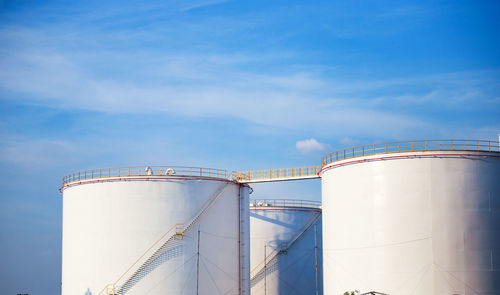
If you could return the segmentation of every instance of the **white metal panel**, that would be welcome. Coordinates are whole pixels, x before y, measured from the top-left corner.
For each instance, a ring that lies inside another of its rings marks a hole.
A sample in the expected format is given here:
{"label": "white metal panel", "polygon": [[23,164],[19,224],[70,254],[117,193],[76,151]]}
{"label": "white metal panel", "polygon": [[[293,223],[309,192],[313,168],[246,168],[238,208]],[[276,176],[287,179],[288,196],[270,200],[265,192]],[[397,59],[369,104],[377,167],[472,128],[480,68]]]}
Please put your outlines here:
{"label": "white metal panel", "polygon": [[[342,294],[346,291],[358,290],[362,292],[375,291],[391,294],[500,294],[498,256],[500,252],[500,160],[498,153],[470,152],[440,152],[426,152],[400,153],[397,159],[390,159],[385,155],[367,156],[334,163],[352,162],[322,171],[324,259],[324,294]],[[405,155],[417,155],[418,157],[405,158]]]}
{"label": "white metal panel", "polygon": [[[181,177],[176,179],[154,180],[133,180],[92,183],[68,187],[64,190],[63,203],[63,256],[62,293],[67,295],[84,294],[87,290],[96,295],[106,284],[114,282],[137,258],[174,224],[185,222],[226,180],[189,180]],[[242,229],[238,217],[243,220],[248,213],[248,189],[244,187],[239,195],[240,185],[230,182],[220,196],[192,227],[164,253],[157,259],[157,263],[145,277],[141,278],[127,294],[163,294],[167,293],[182,294],[192,294],[195,290],[197,280],[199,288],[213,294],[220,292],[234,294],[249,293],[248,287],[240,283],[241,277],[240,267],[248,269],[247,261],[239,258],[240,253],[249,250],[239,249],[241,243],[239,231]],[[200,233],[200,254],[198,257],[198,229]]]}
{"label": "white metal panel", "polygon": [[[316,294],[316,283],[315,264],[318,263],[318,284],[319,294],[322,294],[321,237],[321,217],[308,228],[305,227],[320,213],[320,209],[284,207],[276,206],[266,206],[264,207],[251,207],[250,213],[251,267],[252,271],[251,276],[254,280],[251,290],[252,295],[267,294],[271,295],[286,294]],[[298,234],[302,234],[286,252],[279,255],[274,255],[286,244],[296,238]],[[318,245],[318,258],[315,257],[315,245]],[[265,251],[268,260],[264,265]],[[263,271],[265,265],[267,271]],[[260,271],[261,275],[256,276]]]}
{"label": "white metal panel", "polygon": [[250,283],[250,274],[251,268],[250,263],[251,253],[250,248],[251,244],[250,235],[250,212],[248,207],[250,191],[247,186],[241,186],[240,191],[240,222],[241,226],[240,231],[240,247],[241,251],[240,254],[241,276],[241,281],[242,295],[247,295],[251,294]]}

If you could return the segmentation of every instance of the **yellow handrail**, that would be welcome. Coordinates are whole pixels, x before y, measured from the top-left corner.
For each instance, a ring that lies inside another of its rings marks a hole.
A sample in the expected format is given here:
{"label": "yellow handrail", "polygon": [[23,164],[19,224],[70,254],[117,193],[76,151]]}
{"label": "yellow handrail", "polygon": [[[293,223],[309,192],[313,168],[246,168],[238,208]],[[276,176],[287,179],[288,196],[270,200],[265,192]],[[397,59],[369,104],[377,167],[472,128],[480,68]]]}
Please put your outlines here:
{"label": "yellow handrail", "polygon": [[[232,179],[242,182],[246,182],[264,180],[279,180],[309,178],[316,177],[320,169],[326,165],[333,162],[346,159],[369,155],[389,153],[420,151],[447,151],[451,150],[460,151],[481,151],[500,152],[500,147],[499,142],[482,140],[465,140],[447,139],[445,140],[424,140],[404,141],[374,144],[354,147],[346,149],[335,151],[326,155],[322,158],[320,166],[314,166],[291,168],[287,168],[232,172]],[[102,168],[71,173],[63,177],[62,184],[63,188],[72,183],[98,179],[102,179],[114,177],[153,176],[158,177],[182,176],[184,177],[202,177],[223,179],[227,179],[229,176],[226,170],[210,168],[175,166],[133,166],[129,167],[122,167]]]}
{"label": "yellow handrail", "polygon": [[352,158],[370,155],[390,153],[432,151],[477,151],[500,152],[500,147],[499,142],[480,140],[467,140],[447,139],[445,140],[419,140],[382,143],[360,146],[345,149],[332,152],[324,156],[321,161],[321,167],[322,167],[336,161]]}
{"label": "yellow handrail", "polygon": [[266,207],[270,206],[279,207],[293,207],[312,208],[321,209],[321,202],[317,201],[306,200],[284,199],[250,199],[250,207]]}
{"label": "yellow handrail", "polygon": [[104,291],[108,291],[104,294],[112,294],[114,293],[109,293],[109,289],[114,291],[115,287],[120,280],[141,260],[152,248],[162,240],[163,240],[165,236],[175,228],[176,228],[176,225],[174,225],[166,232],[156,241],[146,250],[143,253],[140,257],[136,259],[126,271],[122,273],[122,274],[114,283],[106,285],[98,294],[103,294]]}
{"label": "yellow handrail", "polygon": [[107,294],[115,294],[113,293],[109,293],[109,290],[115,291],[115,288],[120,280],[147,254],[161,241],[166,237],[168,233],[169,233],[175,229],[175,234],[184,234],[186,228],[186,224],[190,222],[197,214],[201,214],[202,208],[212,199],[218,194],[222,193],[222,192],[229,182],[225,181],[220,185],[217,188],[203,204],[188,218],[182,223],[175,224],[157,240],[146,250],[143,253],[140,257],[136,259],[128,269],[124,272],[122,274],[114,283],[106,285],[98,294],[102,294],[102,292],[107,291]]}
{"label": "yellow handrail", "polygon": [[312,177],[316,177],[321,167],[317,166],[306,166],[308,167],[286,168],[248,171],[238,172],[234,171],[232,175],[235,180],[244,182],[246,181],[266,179],[284,179],[291,178]]}
{"label": "yellow handrail", "polygon": [[118,167],[102,168],[80,171],[71,173],[63,177],[62,182],[62,188],[73,182],[85,181],[104,178],[117,177],[150,176],[159,177],[181,176],[186,177],[198,177],[221,178],[227,179],[229,175],[226,170],[211,168],[194,167],[174,166],[132,166],[128,167]]}

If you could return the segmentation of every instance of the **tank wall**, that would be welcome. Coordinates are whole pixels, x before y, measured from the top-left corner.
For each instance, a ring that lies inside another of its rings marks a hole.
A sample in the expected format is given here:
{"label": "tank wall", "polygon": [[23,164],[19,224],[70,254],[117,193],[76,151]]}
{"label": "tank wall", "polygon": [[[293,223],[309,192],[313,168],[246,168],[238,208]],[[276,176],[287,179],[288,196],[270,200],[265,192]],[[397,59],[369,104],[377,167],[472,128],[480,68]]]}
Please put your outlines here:
{"label": "tank wall", "polygon": [[[392,294],[499,294],[500,290],[498,268],[500,249],[500,159],[496,157],[454,156],[442,150],[437,157],[428,158],[431,152],[422,153],[426,158],[402,158],[394,160],[378,160],[357,163],[326,170],[322,174],[323,218],[325,225],[323,232],[324,242],[324,294],[342,294],[346,291],[358,290],[362,292],[375,291]],[[373,156],[364,158],[368,160],[378,158]]]}
{"label": "tank wall", "polygon": [[[148,248],[174,224],[185,222],[225,181],[177,179],[177,180],[143,181],[119,181],[88,184],[71,187],[64,190],[63,203],[63,294],[84,294],[87,290],[96,295],[107,284],[112,283]],[[239,254],[239,195],[240,185],[230,183],[215,202],[169,251],[167,256],[161,257],[164,261],[134,286],[128,294],[162,294],[166,292],[194,290],[196,271],[193,267],[197,257],[198,229],[200,233],[200,257],[201,265],[198,280],[199,286],[215,292],[216,288],[238,292]],[[206,274],[210,269],[218,281],[218,286],[214,285]],[[231,276],[215,272],[218,267],[227,271]],[[249,193],[243,193],[240,197],[245,198]]]}
{"label": "tank wall", "polygon": [[[321,216],[316,223],[316,227],[312,226],[287,250],[286,254],[277,255],[274,260],[266,261],[267,269],[265,281],[263,275],[255,276],[258,272],[263,270],[264,264],[264,250],[269,257],[269,253],[276,253],[276,249],[280,249],[280,244],[288,242],[304,229],[305,225],[309,223],[314,217],[321,213],[315,209],[269,207],[265,208],[251,208],[250,213],[251,264],[252,273],[250,277],[254,276],[251,291],[252,295],[267,294],[315,294],[316,284],[315,263],[318,262],[318,284],[321,291],[322,275],[321,259],[322,252],[321,247],[322,243],[321,234]],[[315,237],[318,248],[316,261],[315,252]]]}
{"label": "tank wall", "polygon": [[240,191],[240,225],[241,223],[240,232],[240,250],[241,278],[242,294],[247,295],[251,294],[250,281],[250,277],[251,267],[250,263],[251,253],[250,248],[251,244],[250,235],[250,211],[248,206],[250,193],[248,187],[241,186]]}

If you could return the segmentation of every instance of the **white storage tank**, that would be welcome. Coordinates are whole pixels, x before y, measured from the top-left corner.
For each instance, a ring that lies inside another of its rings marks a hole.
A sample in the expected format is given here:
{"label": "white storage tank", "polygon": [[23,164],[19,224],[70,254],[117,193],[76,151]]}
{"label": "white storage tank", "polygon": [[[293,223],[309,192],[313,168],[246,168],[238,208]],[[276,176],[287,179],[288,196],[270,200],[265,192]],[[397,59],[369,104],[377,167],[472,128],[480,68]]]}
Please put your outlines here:
{"label": "white storage tank", "polygon": [[454,140],[429,140],[371,145],[344,150],[327,155],[323,159],[321,172],[323,209],[324,289],[326,295],[343,294],[347,291],[358,290],[362,293],[373,291],[393,295],[428,294],[441,295],[464,294],[500,294],[500,155],[498,142]]}
{"label": "white storage tank", "polygon": [[275,199],[250,200],[250,211],[251,295],[261,295],[322,294],[322,261],[321,210],[319,202],[311,201]]}
{"label": "white storage tank", "polygon": [[101,169],[73,173],[63,178],[63,232],[62,295],[88,294],[249,294],[249,229],[248,186],[228,180],[226,170],[188,167],[155,167],[151,166]]}

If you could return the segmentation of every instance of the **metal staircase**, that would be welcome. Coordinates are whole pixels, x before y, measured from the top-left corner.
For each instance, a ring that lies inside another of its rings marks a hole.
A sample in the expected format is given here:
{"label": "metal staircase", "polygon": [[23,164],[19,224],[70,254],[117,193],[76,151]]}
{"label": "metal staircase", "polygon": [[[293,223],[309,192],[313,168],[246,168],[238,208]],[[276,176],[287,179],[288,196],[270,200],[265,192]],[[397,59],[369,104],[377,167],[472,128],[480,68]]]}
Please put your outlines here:
{"label": "metal staircase", "polygon": [[277,261],[280,255],[285,254],[305,232],[315,224],[321,216],[321,212],[317,212],[289,241],[280,244],[278,248],[274,249],[270,254],[266,256],[264,261],[263,261],[252,270],[253,275],[251,275],[251,288],[257,284],[269,273],[271,273],[277,270]]}
{"label": "metal staircase", "polygon": [[[219,197],[230,182],[224,181],[208,199],[183,223],[175,224],[154,243],[113,283],[105,286],[97,295],[123,295],[130,291],[137,283],[162,264],[171,259],[183,255],[182,239],[185,232],[191,228],[201,217],[207,210]],[[157,249],[151,255],[147,256],[153,249]],[[160,244],[158,248],[155,247]],[[149,257],[145,260],[143,259]]]}

